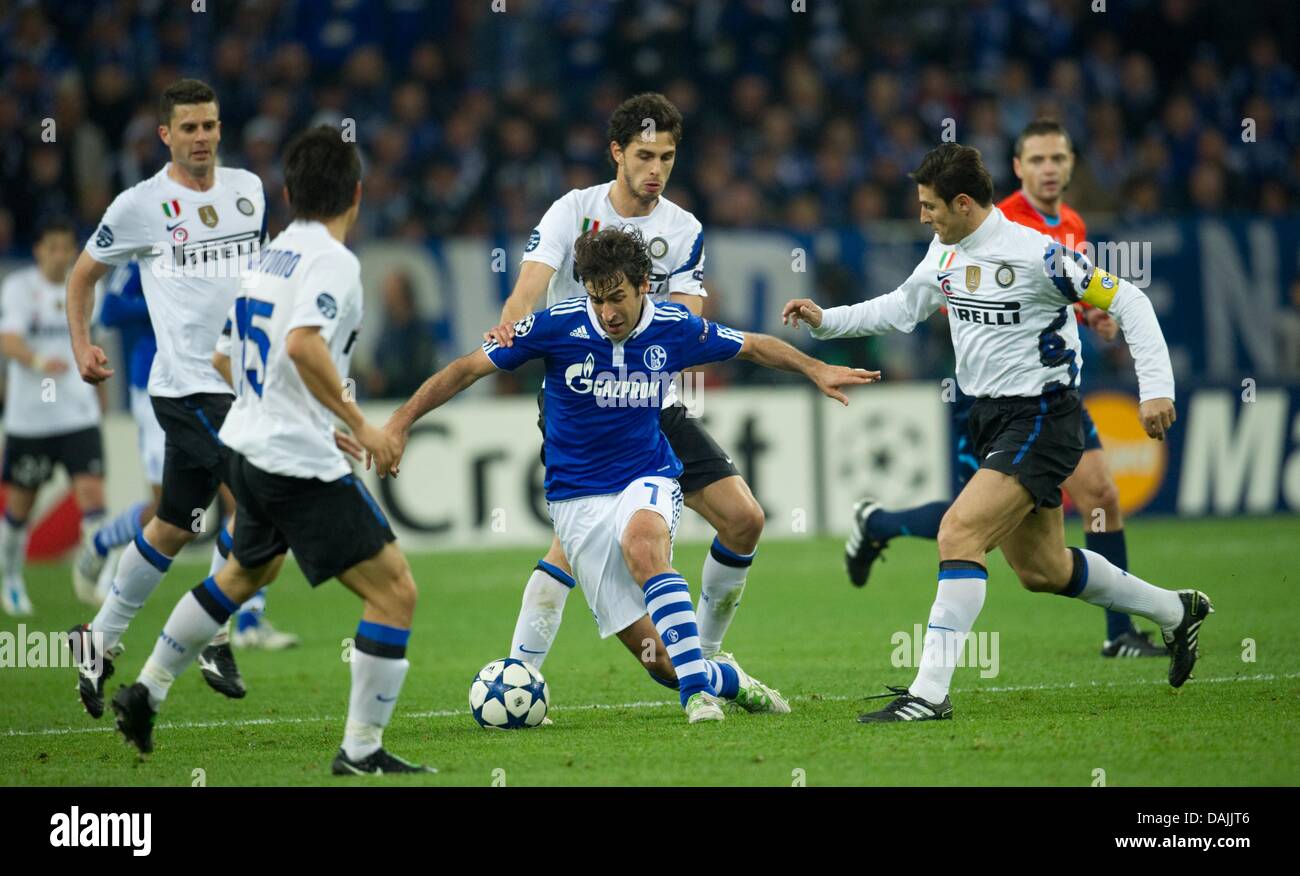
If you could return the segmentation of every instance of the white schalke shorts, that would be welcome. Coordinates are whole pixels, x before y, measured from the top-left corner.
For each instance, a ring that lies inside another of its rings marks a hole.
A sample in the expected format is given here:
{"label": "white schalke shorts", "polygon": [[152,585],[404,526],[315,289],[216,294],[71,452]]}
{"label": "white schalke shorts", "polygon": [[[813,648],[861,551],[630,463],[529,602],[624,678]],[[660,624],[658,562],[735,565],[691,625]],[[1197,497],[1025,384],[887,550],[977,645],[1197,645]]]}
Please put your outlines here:
{"label": "white schalke shorts", "polygon": [[643,592],[628,570],[621,550],[621,538],[633,515],[640,510],[650,510],[660,515],[668,526],[672,539],[682,508],[682,492],[676,479],[652,476],[637,478],[620,493],[585,497],[548,503],[549,512],[557,535],[598,626],[600,637],[606,638],[625,629],[647,613]]}
{"label": "white schalke shorts", "polygon": [[157,419],[147,390],[132,386],[130,390],[130,402],[132,415],[137,425],[138,441],[138,449],[146,479],[150,485],[160,486],[162,481],[165,453],[165,434]]}

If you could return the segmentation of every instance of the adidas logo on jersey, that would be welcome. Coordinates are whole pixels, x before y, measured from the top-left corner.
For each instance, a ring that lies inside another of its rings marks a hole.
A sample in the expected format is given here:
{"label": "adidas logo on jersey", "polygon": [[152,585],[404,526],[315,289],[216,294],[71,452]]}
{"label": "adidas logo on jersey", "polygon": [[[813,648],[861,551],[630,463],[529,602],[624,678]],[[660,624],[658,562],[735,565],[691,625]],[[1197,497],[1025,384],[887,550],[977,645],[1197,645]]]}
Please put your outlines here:
{"label": "adidas logo on jersey", "polygon": [[572,337],[590,340],[590,336],[585,325],[581,325],[572,330],[569,334]]}

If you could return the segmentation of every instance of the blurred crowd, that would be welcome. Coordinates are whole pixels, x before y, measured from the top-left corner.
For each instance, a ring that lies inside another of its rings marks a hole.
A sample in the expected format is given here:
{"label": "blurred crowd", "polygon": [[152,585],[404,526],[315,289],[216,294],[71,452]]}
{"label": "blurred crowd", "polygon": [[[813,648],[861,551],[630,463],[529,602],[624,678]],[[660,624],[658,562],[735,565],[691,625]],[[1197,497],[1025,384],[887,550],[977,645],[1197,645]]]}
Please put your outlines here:
{"label": "blurred crowd", "polygon": [[[106,1],[17,4],[0,34],[0,252],[23,240],[41,210],[65,209],[90,226],[116,191],[153,173],[166,158],[155,132],[154,98],[163,85],[185,74],[205,78],[221,95],[224,161],[258,171],[270,192],[280,190],[276,157],[288,135],[311,122],[352,120],[367,160],[364,234],[417,237],[455,233],[526,232],[559,193],[607,179],[604,120],[622,98],[641,89],[663,90],[686,115],[684,143],[669,194],[711,226],[806,228],[913,215],[905,174],[945,131],[985,151],[1000,194],[1015,188],[1009,160],[1014,134],[1036,115],[1058,116],[1071,129],[1081,158],[1070,198],[1082,211],[1163,212],[1241,210],[1280,214],[1300,205],[1300,94],[1294,49],[1300,42],[1300,6],[1289,2],[1224,3],[1207,0],[1112,0],[1096,13],[1090,0],[979,0],[951,4],[810,0],[799,14],[784,0],[509,0],[503,13],[484,0],[227,0],[195,13],[190,3]],[[55,120],[55,143],[44,142],[45,118]]]}
{"label": "blurred crowd", "polygon": [[[1060,118],[1072,133],[1080,160],[1067,199],[1087,217],[1104,212],[1135,219],[1156,214],[1247,211],[1280,216],[1300,206],[1300,89],[1295,48],[1300,45],[1300,4],[1286,0],[1107,0],[1019,0],[914,4],[905,0],[807,0],[803,13],[784,0],[506,0],[500,13],[486,0],[210,0],[202,4],[156,0],[17,2],[0,25],[0,255],[19,254],[42,212],[67,212],[89,231],[115,193],[156,172],[167,158],[156,134],[155,96],[181,75],[208,80],[221,97],[223,162],[257,171],[270,195],[281,191],[277,154],[291,133],[311,123],[352,124],[367,163],[360,235],[419,239],[446,234],[524,234],[563,191],[610,178],[604,131],[609,112],[627,95],[649,89],[665,92],[685,114],[685,136],[668,195],[712,227],[779,227],[808,232],[829,226],[913,218],[915,195],[904,174],[946,133],[985,152],[1000,197],[1016,188],[1009,157],[1016,132],[1038,115]],[[286,221],[276,197],[271,232]]]}

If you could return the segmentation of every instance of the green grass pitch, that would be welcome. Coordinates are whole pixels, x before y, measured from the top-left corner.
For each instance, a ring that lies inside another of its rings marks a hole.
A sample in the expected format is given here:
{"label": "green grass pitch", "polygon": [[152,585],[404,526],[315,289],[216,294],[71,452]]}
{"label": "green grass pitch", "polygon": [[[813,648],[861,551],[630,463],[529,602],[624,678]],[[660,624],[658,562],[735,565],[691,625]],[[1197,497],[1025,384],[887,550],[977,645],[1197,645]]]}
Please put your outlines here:
{"label": "green grass pitch", "polygon": [[[563,630],[545,667],[556,725],[531,731],[487,732],[472,723],[466,700],[470,679],[481,665],[506,653],[524,579],[541,549],[455,552],[411,558],[421,594],[409,655],[412,666],[385,744],[398,754],[438,766],[439,775],[416,779],[377,778],[375,784],[424,782],[435,785],[1048,785],[1106,785],[1300,784],[1300,647],[1294,593],[1300,568],[1300,519],[1282,518],[1215,521],[1135,521],[1128,529],[1133,571],[1168,587],[1196,586],[1210,594],[1218,611],[1203,626],[1197,676],[1178,692],[1167,687],[1165,659],[1105,660],[1097,655],[1105,631],[1101,610],[1076,601],[1023,592],[999,556],[992,559],[988,597],[976,630],[998,634],[998,674],[982,679],[977,668],[958,669],[954,684],[955,721],[866,727],[853,720],[884,683],[906,685],[914,672],[892,665],[893,636],[925,621],[935,588],[935,545],[915,539],[894,542],[865,592],[851,588],[842,570],[841,542],[765,542],[726,645],[748,670],[793,698],[788,716],[729,715],[723,723],[689,727],[670,692],[652,682],[616,640],[600,641],[580,593],[569,600]],[[355,632],[360,603],[334,581],[312,592],[292,565],[269,593],[271,618],[303,636],[303,646],[287,653],[239,653],[250,694],[231,702],[210,691],[192,667],[176,684],[155,732],[156,752],[143,762],[111,730],[111,713],[94,723],[76,701],[72,669],[0,667],[0,785],[182,785],[281,785],[337,783],[327,769],[341,736],[350,678],[340,642]],[[135,623],[109,692],[136,675],[176,598],[201,578],[206,568],[177,564]],[[58,631],[90,616],[73,599],[66,565],[32,565],[26,579],[39,614],[25,621],[29,630]],[[697,591],[704,547],[680,546],[676,564]],[[0,631],[16,631],[17,620],[0,617]],[[1069,539],[1081,542],[1078,521],[1071,521]]]}

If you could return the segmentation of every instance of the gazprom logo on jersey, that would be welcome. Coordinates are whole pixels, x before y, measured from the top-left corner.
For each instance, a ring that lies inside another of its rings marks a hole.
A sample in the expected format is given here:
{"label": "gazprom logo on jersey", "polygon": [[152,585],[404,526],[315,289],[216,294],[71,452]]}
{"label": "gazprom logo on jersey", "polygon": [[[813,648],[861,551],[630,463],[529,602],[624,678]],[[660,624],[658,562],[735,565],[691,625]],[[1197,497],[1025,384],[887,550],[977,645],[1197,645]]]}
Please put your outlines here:
{"label": "gazprom logo on jersey", "polygon": [[[674,404],[680,399],[687,408],[689,416],[698,416],[697,408],[703,385],[697,373],[692,373],[689,382],[681,372],[671,372],[652,368],[648,371],[630,371],[621,366],[617,371],[602,371],[596,374],[594,356],[590,353],[583,361],[570,365],[565,372],[565,385],[577,394],[593,394],[599,407],[659,407]],[[657,345],[647,349],[643,357],[647,364],[657,361],[661,369],[667,362],[667,352]]]}

